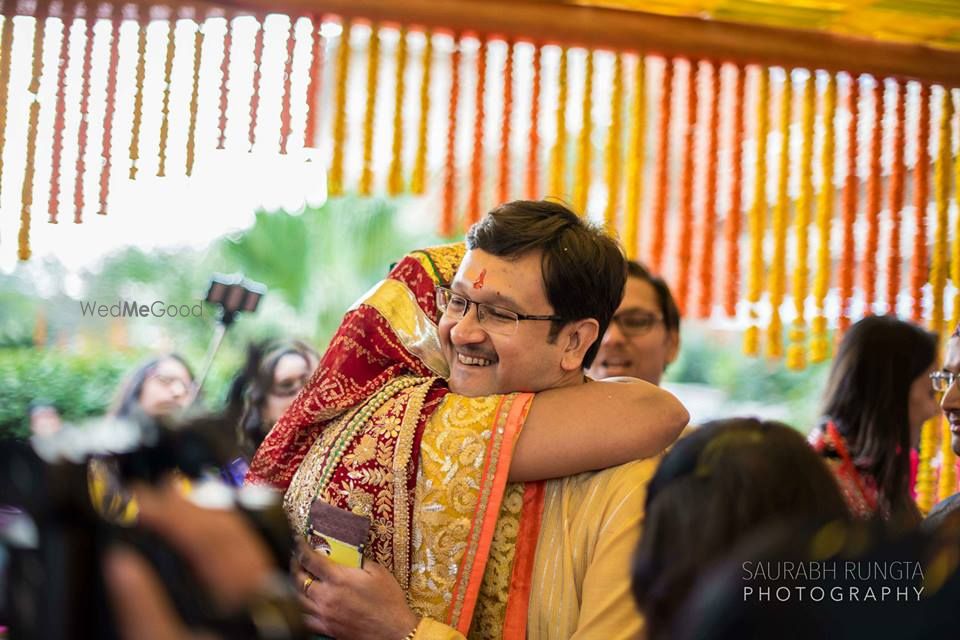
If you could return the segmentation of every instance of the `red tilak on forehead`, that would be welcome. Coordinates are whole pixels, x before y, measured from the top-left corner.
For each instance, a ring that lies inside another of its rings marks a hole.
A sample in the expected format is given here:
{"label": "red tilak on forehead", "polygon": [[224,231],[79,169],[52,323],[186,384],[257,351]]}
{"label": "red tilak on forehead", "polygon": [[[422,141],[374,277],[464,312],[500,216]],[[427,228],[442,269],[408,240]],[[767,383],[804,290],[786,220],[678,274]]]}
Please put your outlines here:
{"label": "red tilak on forehead", "polygon": [[486,269],[482,269],[478,277],[473,281],[472,285],[474,289],[482,289],[484,285],[484,281],[486,273]]}

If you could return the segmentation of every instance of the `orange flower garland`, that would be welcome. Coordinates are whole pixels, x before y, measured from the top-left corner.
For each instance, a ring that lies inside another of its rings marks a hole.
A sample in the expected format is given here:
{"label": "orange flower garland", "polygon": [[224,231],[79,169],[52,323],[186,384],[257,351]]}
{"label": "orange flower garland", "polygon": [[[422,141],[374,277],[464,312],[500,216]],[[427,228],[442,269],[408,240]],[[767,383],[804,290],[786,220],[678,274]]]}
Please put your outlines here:
{"label": "orange flower garland", "polygon": [[[229,14],[225,15],[226,25],[226,30],[223,45],[223,55],[221,65],[221,78],[219,94],[218,142],[217,149],[224,149],[226,140],[227,115],[228,101],[228,86],[232,45],[233,20]],[[308,133],[307,140],[312,140],[312,137]],[[310,109],[310,115],[314,111]]]}
{"label": "orange flower garland", "polygon": [[683,166],[681,179],[680,218],[679,237],[676,258],[676,296],[681,315],[685,315],[690,306],[689,295],[690,290],[689,283],[690,266],[693,259],[692,252],[693,230],[694,159],[695,151],[697,111],[698,111],[696,62],[688,59],[686,67],[686,119],[683,135]]}
{"label": "orange flower garland", "polygon": [[876,258],[878,252],[879,220],[881,206],[882,154],[883,132],[884,97],[882,80],[877,80],[871,92],[874,106],[870,153],[870,171],[866,193],[866,211],[867,231],[864,251],[861,266],[861,281],[865,299],[865,314],[872,315],[876,292],[876,279],[877,275]]}
{"label": "orange flower garland", "polygon": [[928,149],[930,129],[930,87],[926,84],[920,84],[919,113],[917,135],[917,157],[914,169],[914,210],[916,221],[916,229],[914,239],[913,259],[911,267],[911,295],[912,299],[911,318],[916,323],[922,322],[923,314],[923,300],[922,289],[927,279],[927,225],[928,179],[930,159]]}
{"label": "orange flower garland", "polygon": [[662,260],[665,242],[665,225],[669,183],[669,161],[670,127],[674,69],[673,59],[667,57],[663,74],[658,115],[658,142],[657,163],[654,176],[654,186],[655,190],[651,236],[651,268],[658,273],[662,270]]}
{"label": "orange flower garland", "polygon": [[463,42],[461,37],[455,37],[453,50],[451,56],[451,73],[450,100],[448,112],[448,123],[446,147],[445,175],[440,230],[441,235],[447,237],[453,235],[453,223],[455,202],[456,166],[456,141],[458,114],[458,108],[461,49]]}
{"label": "orange flower garland", "polygon": [[485,91],[488,43],[482,37],[476,53],[476,85],[473,136],[473,151],[471,163],[471,180],[467,207],[468,225],[480,220],[481,194],[483,186],[483,163],[484,157]]}
{"label": "orange flower garland", "polygon": [[745,69],[741,64],[733,68],[733,98],[730,108],[733,119],[733,138],[731,146],[731,160],[730,203],[725,230],[726,260],[727,271],[723,304],[725,313],[730,317],[735,317],[739,288],[739,239],[741,230],[742,204],[742,153],[745,134]]}
{"label": "orange flower garland", "polygon": [[531,200],[538,199],[540,195],[539,182],[539,154],[540,150],[539,121],[542,59],[544,54],[543,46],[535,45],[532,55],[532,78],[530,114],[530,118],[526,180],[526,197]]}
{"label": "orange flower garland", "polygon": [[304,147],[313,148],[315,143],[316,131],[321,116],[318,105],[318,98],[322,88],[321,83],[325,44],[325,40],[321,32],[322,20],[315,16],[310,16],[312,42],[310,64],[308,75],[307,96],[306,102],[307,106],[306,121],[304,137]]}
{"label": "orange flower garland", "polygon": [[847,137],[846,173],[843,191],[843,243],[838,280],[840,301],[840,311],[838,321],[838,328],[841,335],[850,325],[851,308],[853,293],[855,250],[854,227],[856,216],[858,187],[857,166],[858,143],[857,138],[857,128],[859,120],[859,78],[851,75],[848,93],[848,109],[850,114]]}
{"label": "orange flower garland", "polygon": [[906,86],[895,80],[893,87],[895,106],[895,116],[893,126],[893,136],[891,170],[889,185],[889,193],[890,229],[888,239],[888,259],[886,273],[887,285],[886,300],[888,313],[897,313],[897,299],[900,288],[900,269],[901,265],[900,240],[901,219],[904,201],[904,186],[905,162],[904,158],[907,90]]}
{"label": "orange flower garland", "polygon": [[636,259],[639,247],[639,229],[642,188],[646,117],[645,60],[642,55],[638,55],[635,63],[633,82],[634,91],[631,102],[630,127],[627,150],[625,210],[625,219],[622,239],[628,258]]}
{"label": "orange flower garland", "polygon": [[[65,130],[65,114],[66,76],[69,63],[71,34],[74,17],[74,3],[65,3],[62,8],[62,29],[60,50],[58,58],[58,67],[57,90],[52,144],[50,192],[48,207],[50,223],[56,223],[59,210],[60,177],[64,130]],[[134,137],[131,142],[131,159],[135,159],[135,143],[139,128],[139,103],[135,101],[134,108]],[[6,37],[6,27],[8,19],[4,17],[3,35],[0,40]],[[138,86],[137,96],[142,99],[142,92]],[[131,180],[135,175],[135,169],[131,168]],[[0,164],[2,164],[2,153],[0,153]],[[141,37],[145,38],[145,32]]]}
{"label": "orange flower garland", "polygon": [[512,128],[513,96],[513,70],[515,51],[515,45],[511,42],[506,42],[507,49],[503,74],[503,110],[499,157],[499,177],[497,202],[505,202],[509,200],[510,170],[510,144]]}
{"label": "orange flower garland", "polygon": [[[718,162],[721,65],[714,61],[710,66],[710,100],[708,120],[703,132],[706,137],[707,162],[704,192],[704,215],[700,235],[701,239],[700,252],[699,289],[697,303],[697,316],[704,318],[710,317],[713,303],[713,285],[715,264],[714,255],[714,245],[716,234],[716,197],[718,174],[717,168]],[[701,74],[707,67],[701,66]]]}
{"label": "orange flower garland", "polygon": [[[88,115],[88,110],[90,90],[90,78],[94,40],[94,28],[97,18],[96,14],[97,2],[88,2],[85,7],[84,23],[85,27],[85,39],[81,70],[81,92],[79,109],[81,114]],[[84,183],[86,164],[87,133],[89,125],[87,117],[81,117],[78,125],[77,154],[75,165],[74,204],[74,223],[81,223],[84,204]]]}
{"label": "orange flower garland", "polygon": [[[280,117],[281,123],[279,153],[285,155],[287,151],[288,139],[292,132],[291,117],[291,103],[292,97],[291,92],[296,36],[296,24],[297,20],[295,16],[290,16],[286,45],[286,54],[284,68],[282,104]],[[197,62],[199,62],[199,54],[197,54]],[[202,31],[197,31],[202,35]]]}

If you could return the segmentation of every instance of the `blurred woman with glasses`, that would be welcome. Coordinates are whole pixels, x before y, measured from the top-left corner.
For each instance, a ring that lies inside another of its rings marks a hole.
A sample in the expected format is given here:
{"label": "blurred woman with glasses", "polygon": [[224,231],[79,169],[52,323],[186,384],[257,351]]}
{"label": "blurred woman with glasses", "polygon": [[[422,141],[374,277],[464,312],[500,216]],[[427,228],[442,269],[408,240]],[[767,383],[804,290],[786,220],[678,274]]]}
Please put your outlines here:
{"label": "blurred woman with glasses", "polygon": [[306,343],[296,340],[289,340],[249,346],[245,367],[234,378],[228,391],[225,413],[230,423],[237,424],[237,436],[241,457],[232,464],[226,479],[239,485],[245,475],[248,462],[262,441],[303,388],[318,365],[319,357],[316,351]]}
{"label": "blurred woman with glasses", "polygon": [[122,387],[112,413],[114,417],[137,420],[141,418],[156,419],[171,417],[183,410],[193,401],[195,392],[194,375],[184,358],[176,354],[168,354],[148,360],[131,373]]}
{"label": "blurred woman with glasses", "polygon": [[869,316],[853,325],[844,336],[837,351],[828,380],[820,422],[811,434],[812,445],[828,462],[854,515],[863,518],[876,516],[908,525],[919,523],[920,514],[910,492],[910,451],[918,446],[923,423],[938,414],[937,393],[930,376],[938,369],[936,335],[917,326],[889,316]]}

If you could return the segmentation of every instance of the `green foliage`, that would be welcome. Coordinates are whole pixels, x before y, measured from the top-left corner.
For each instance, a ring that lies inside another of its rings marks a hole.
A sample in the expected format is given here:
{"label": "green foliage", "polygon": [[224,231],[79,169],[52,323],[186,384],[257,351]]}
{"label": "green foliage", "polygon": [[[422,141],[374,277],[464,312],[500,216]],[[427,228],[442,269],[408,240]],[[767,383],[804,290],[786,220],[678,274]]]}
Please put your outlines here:
{"label": "green foliage", "polygon": [[56,405],[67,422],[75,422],[105,413],[125,371],[136,361],[131,355],[120,353],[89,355],[72,355],[54,351],[40,351],[32,349],[0,349],[0,437],[23,437],[30,434],[26,408],[32,400],[39,398],[47,399]]}
{"label": "green foliage", "polygon": [[787,412],[788,422],[802,431],[807,431],[816,419],[820,397],[829,369],[829,363],[809,364],[801,371],[788,370],[784,359],[751,358],[743,354],[741,346],[742,336],[739,332],[725,332],[709,330],[701,324],[685,323],[682,330],[682,343],[679,358],[667,371],[666,380],[675,382],[703,384],[725,392],[731,403],[755,403],[780,406]]}

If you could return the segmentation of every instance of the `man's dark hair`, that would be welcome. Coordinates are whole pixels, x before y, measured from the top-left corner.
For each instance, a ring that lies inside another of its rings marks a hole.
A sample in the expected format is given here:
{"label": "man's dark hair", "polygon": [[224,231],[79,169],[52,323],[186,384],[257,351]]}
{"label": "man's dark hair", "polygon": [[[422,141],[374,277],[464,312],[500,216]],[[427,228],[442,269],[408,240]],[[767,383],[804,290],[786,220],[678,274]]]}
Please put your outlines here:
{"label": "man's dark hair", "polygon": [[645,266],[634,260],[627,260],[627,267],[628,276],[640,279],[650,284],[655,291],[665,327],[670,332],[679,333],[680,325],[680,312],[669,287],[664,279],[651,273]]}
{"label": "man's dark hair", "polygon": [[550,340],[554,340],[564,323],[589,318],[596,319],[599,324],[598,338],[585,353],[583,367],[590,367],[600,347],[599,336],[603,335],[623,297],[627,271],[624,255],[617,243],[599,228],[592,225],[562,204],[549,201],[515,201],[500,205],[471,227],[466,236],[467,249],[479,249],[501,258],[517,258],[531,251],[542,251],[541,270],[548,301],[563,321],[551,323]]}

